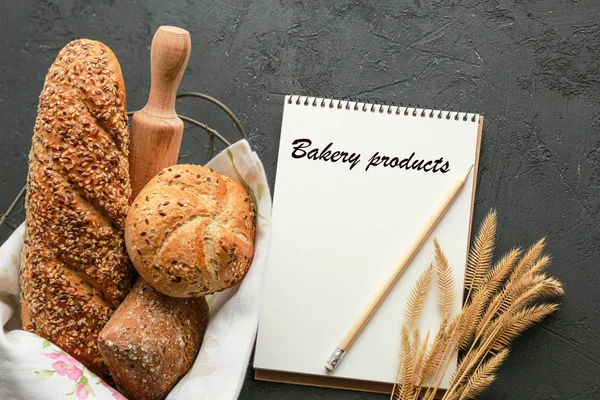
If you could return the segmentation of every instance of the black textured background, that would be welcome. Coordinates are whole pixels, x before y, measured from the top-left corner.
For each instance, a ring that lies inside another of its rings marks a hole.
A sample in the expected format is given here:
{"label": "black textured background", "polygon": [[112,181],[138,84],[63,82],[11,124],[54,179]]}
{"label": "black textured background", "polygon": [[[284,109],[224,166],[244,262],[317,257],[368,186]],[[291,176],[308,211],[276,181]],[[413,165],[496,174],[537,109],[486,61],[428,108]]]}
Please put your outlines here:
{"label": "black textured background", "polygon": [[[475,215],[475,225],[492,206],[499,212],[498,250],[504,251],[515,245],[528,245],[545,234],[553,261],[551,271],[565,283],[567,297],[561,310],[518,340],[496,383],[481,397],[492,399],[600,399],[600,261],[599,251],[600,123],[600,4],[597,0],[331,1],[222,0],[218,2],[201,1],[31,0],[1,0],[0,5],[0,211],[5,209],[24,183],[38,97],[47,70],[60,48],[73,38],[86,37],[103,41],[115,51],[124,72],[130,111],[144,106],[149,86],[149,44],[156,27],[168,23],[189,29],[194,49],[180,89],[206,92],[224,101],[239,115],[250,134],[250,141],[262,159],[273,184],[284,93],[294,93],[426,105],[437,108],[476,111],[486,116]],[[256,382],[249,373],[240,398],[245,399],[383,399],[387,396]],[[211,107],[197,107],[189,112],[233,139],[235,129]]]}

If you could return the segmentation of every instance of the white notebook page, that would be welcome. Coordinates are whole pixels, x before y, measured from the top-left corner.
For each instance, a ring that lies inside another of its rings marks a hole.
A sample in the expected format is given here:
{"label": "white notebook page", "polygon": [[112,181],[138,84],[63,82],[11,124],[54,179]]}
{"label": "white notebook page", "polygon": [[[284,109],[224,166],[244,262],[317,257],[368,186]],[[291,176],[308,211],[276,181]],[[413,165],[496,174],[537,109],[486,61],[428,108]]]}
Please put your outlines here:
{"label": "white notebook page", "polygon": [[[337,100],[317,99],[301,97],[296,105],[297,96],[286,97],[281,133],[272,218],[272,240],[254,362],[254,368],[393,383],[397,366],[400,328],[409,293],[419,275],[433,260],[433,235],[437,237],[453,269],[456,292],[455,313],[460,310],[472,202],[473,173],[461,193],[333,373],[327,374],[323,365],[362,310],[379,288],[455,180],[463,175],[476,161],[479,117],[473,114],[451,113],[427,110],[398,110],[384,106],[381,114],[378,106],[358,104],[358,110],[342,101],[340,110]],[[419,323],[423,337],[428,329],[432,339],[441,320],[436,304],[437,291],[433,282]],[[422,159],[421,170],[401,168],[413,152],[409,166]]]}

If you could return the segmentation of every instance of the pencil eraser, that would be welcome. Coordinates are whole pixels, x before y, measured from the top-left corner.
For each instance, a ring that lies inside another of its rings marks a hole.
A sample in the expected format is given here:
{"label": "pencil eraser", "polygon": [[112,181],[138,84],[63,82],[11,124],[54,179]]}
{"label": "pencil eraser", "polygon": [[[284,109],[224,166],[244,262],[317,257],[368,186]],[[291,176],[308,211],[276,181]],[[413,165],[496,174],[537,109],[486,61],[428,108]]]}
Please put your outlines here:
{"label": "pencil eraser", "polygon": [[345,351],[338,347],[330,356],[324,365],[325,369],[329,372],[332,372],[341,360],[343,357],[345,353]]}

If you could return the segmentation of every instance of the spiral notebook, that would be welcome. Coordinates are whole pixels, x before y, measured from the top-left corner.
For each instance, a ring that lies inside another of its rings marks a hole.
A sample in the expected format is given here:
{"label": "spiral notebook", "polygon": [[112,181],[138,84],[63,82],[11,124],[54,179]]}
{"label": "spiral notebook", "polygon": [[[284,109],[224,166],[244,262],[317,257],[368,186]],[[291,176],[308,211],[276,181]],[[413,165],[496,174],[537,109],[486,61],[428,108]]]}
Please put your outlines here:
{"label": "spiral notebook", "polygon": [[[461,299],[470,230],[483,119],[478,114],[392,106],[300,96],[287,96],[284,104],[272,217],[272,240],[254,360],[255,378],[265,380],[390,393],[396,372],[400,328],[409,293],[419,275],[433,260],[433,235],[437,237],[451,264],[455,282],[456,298]],[[337,368],[331,374],[324,371],[324,362],[390,272],[407,247],[456,179],[464,174],[473,164],[476,168],[460,194],[362,332]],[[419,324],[422,332],[430,331],[430,337],[434,337],[441,319],[436,307],[436,287],[431,285]],[[447,384],[451,366],[441,387]],[[457,299],[454,311],[461,309]]]}

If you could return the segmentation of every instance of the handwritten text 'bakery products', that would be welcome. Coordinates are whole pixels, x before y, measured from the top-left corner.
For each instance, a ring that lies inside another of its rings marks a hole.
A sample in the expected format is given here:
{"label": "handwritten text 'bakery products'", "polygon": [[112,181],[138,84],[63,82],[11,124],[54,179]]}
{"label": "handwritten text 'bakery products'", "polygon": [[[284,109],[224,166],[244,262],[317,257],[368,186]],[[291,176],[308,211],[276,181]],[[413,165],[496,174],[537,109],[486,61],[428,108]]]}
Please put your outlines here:
{"label": "handwritten text 'bakery products'", "polygon": [[[295,139],[292,143],[293,149],[290,155],[296,159],[300,159],[304,158],[315,161],[336,162],[347,163],[350,171],[361,162],[361,154],[342,150],[335,150],[333,142],[331,142],[321,149],[317,147],[312,146],[312,141],[306,138]],[[436,173],[446,173],[450,171],[450,162],[443,159],[443,157],[434,160],[418,159],[414,151],[407,157],[390,156],[375,152],[368,160],[365,169],[366,172],[372,167],[376,167],[380,166],[390,168],[397,168],[407,170],[413,170]]]}

